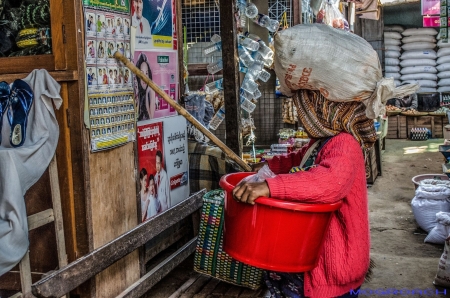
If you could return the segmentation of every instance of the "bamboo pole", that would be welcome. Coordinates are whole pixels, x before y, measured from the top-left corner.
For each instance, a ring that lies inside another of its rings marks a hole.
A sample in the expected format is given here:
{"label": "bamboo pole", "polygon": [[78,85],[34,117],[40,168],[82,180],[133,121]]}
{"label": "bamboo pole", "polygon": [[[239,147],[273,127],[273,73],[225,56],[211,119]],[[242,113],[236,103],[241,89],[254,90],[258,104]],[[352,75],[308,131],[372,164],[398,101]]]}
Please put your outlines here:
{"label": "bamboo pole", "polygon": [[151,79],[144,75],[144,73],[128,60],[125,56],[120,53],[116,51],[114,54],[114,57],[119,60],[137,76],[141,79],[151,88],[158,94],[172,107],[181,115],[187,119],[191,123],[207,137],[216,145],[230,158],[242,167],[246,171],[251,172],[251,167],[246,163],[236,154],[212,133],[200,123],[186,110],[179,104],[174,100],[169,97],[166,92],[159,88]]}

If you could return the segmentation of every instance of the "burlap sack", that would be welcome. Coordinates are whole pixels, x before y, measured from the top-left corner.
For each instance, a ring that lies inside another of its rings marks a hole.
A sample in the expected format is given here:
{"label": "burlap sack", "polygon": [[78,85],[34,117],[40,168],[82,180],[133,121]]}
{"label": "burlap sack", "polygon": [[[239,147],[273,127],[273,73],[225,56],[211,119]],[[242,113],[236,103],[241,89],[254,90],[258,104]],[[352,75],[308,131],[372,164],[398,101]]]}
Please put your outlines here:
{"label": "burlap sack", "polygon": [[366,113],[369,118],[376,118],[379,114],[384,113],[384,106],[388,99],[412,94],[420,87],[416,84],[402,86],[396,89],[393,78],[382,78],[382,69],[376,52],[367,41],[355,34],[320,24],[299,25],[283,30],[275,35],[275,71],[280,83],[280,91],[287,96],[291,96],[299,89],[319,90],[323,96],[330,100],[337,101],[362,101],[367,107]]}

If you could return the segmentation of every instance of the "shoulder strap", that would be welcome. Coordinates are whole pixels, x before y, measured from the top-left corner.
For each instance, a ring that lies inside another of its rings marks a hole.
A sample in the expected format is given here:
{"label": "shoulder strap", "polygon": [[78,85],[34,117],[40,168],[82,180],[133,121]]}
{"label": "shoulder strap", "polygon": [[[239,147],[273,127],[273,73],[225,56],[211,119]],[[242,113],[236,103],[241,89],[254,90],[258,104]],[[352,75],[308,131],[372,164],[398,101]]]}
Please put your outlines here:
{"label": "shoulder strap", "polygon": [[303,158],[299,166],[299,168],[303,168],[303,167],[308,160],[312,158],[314,160],[312,161],[314,164],[315,159],[320,151],[324,146],[332,137],[328,137],[328,138],[320,140],[316,142],[308,149]]}

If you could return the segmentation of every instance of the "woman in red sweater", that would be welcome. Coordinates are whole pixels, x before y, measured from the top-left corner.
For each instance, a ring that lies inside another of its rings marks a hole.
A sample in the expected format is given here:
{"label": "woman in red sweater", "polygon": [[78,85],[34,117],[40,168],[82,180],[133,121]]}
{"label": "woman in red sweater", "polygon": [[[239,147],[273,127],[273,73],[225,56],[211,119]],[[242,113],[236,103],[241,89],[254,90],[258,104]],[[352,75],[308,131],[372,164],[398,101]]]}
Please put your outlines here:
{"label": "woman in red sweater", "polygon": [[[327,101],[318,91],[301,90],[294,98],[296,105],[299,119],[312,139],[310,143],[299,151],[286,155],[275,157],[268,162],[269,167],[278,176],[259,183],[242,183],[237,185],[233,192],[235,199],[241,202],[252,204],[259,196],[310,203],[333,203],[343,199],[343,205],[332,218],[317,265],[312,271],[296,274],[273,272],[266,272],[265,280],[272,297],[311,297],[315,298],[340,297],[357,297],[357,293],[364,280],[369,269],[370,236],[369,227],[365,166],[363,151],[371,148],[376,140],[376,132],[372,120],[366,117],[364,104],[357,102],[349,102],[343,103]],[[302,163],[302,169],[297,168]]]}

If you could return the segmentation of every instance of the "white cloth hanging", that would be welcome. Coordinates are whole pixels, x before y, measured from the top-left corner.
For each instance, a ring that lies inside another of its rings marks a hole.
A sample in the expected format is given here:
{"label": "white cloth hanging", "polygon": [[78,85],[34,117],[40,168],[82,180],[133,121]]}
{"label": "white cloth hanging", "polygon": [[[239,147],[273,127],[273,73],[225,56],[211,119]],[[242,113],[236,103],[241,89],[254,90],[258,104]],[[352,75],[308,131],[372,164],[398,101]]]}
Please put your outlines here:
{"label": "white cloth hanging", "polygon": [[7,119],[7,115],[3,115],[2,134],[2,139],[0,149],[0,276],[12,269],[24,256],[29,246],[27,217],[24,198],[26,191],[38,181],[47,168],[55,152],[59,136],[59,129],[52,103],[52,99],[57,109],[63,104],[60,95],[60,86],[50,75],[46,70],[34,70],[23,80],[30,86],[34,94],[34,99],[28,117],[28,122],[26,130],[26,138],[22,147],[14,148],[10,145],[9,138],[11,129]]}

